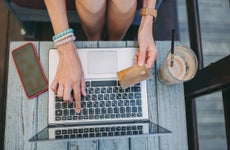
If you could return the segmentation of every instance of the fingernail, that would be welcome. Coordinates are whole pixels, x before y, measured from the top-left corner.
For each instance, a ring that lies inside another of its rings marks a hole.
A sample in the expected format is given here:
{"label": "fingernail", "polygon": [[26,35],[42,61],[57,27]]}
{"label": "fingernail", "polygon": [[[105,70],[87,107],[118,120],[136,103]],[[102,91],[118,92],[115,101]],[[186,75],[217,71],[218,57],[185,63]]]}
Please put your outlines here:
{"label": "fingernail", "polygon": [[79,114],[80,113],[80,109],[76,109],[76,113]]}
{"label": "fingernail", "polygon": [[144,62],[143,61],[139,61],[138,64],[139,66],[143,66],[144,64]]}

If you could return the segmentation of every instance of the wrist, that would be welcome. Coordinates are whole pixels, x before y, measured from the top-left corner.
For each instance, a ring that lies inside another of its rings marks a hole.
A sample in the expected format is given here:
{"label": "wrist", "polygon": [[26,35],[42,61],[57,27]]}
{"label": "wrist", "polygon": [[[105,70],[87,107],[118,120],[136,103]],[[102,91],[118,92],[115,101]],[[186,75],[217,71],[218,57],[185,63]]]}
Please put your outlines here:
{"label": "wrist", "polygon": [[60,55],[67,54],[72,54],[74,52],[75,53],[76,46],[75,45],[74,41],[71,41],[65,44],[61,45],[57,48]]}
{"label": "wrist", "polygon": [[141,22],[140,25],[139,30],[146,29],[151,30],[152,32],[153,23],[152,22],[152,18],[153,20],[152,16],[144,16],[141,18]]}

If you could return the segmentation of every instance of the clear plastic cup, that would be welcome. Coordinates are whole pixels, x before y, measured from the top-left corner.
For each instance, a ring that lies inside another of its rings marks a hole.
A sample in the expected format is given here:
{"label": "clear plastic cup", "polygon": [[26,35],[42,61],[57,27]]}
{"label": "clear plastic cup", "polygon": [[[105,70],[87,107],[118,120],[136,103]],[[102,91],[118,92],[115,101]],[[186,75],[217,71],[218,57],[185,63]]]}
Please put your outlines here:
{"label": "clear plastic cup", "polygon": [[170,51],[169,52],[163,61],[158,70],[158,74],[159,80],[163,83],[167,85],[179,83],[188,81],[192,79],[195,75],[197,71],[198,66],[198,62],[196,56],[193,51],[189,48],[185,46],[178,46],[174,47],[173,66],[171,66],[172,55]]}

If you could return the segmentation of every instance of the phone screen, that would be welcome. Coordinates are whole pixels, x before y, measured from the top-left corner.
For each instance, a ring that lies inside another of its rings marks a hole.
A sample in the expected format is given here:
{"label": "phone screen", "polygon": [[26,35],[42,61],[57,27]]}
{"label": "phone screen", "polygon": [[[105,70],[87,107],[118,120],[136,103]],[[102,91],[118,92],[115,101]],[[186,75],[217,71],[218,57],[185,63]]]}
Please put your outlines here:
{"label": "phone screen", "polygon": [[41,93],[46,91],[48,88],[48,82],[45,76],[39,60],[38,57],[37,52],[33,44],[32,43],[28,43],[16,49],[15,48],[12,53],[17,70],[19,75],[27,97],[31,98],[36,96]]}

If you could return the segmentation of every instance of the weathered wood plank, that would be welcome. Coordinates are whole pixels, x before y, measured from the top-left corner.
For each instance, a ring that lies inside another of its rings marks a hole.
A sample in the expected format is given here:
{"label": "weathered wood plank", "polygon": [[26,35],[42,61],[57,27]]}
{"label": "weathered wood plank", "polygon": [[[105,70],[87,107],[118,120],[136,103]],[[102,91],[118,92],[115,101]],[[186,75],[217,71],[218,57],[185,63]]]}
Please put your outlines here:
{"label": "weathered wood plank", "polygon": [[[35,133],[35,129],[36,121],[38,120],[35,119],[36,113],[36,108],[37,98],[30,99],[26,98],[25,94],[22,88],[19,78],[16,74],[17,74],[17,72],[13,63],[12,57],[10,55],[9,60],[9,70],[8,79],[7,100],[6,125],[6,129],[5,142],[5,149],[26,149],[30,150],[35,148],[35,144],[28,141]],[[10,50],[11,50],[21,45],[26,42],[12,42],[11,45]],[[34,42],[35,46],[38,47],[38,43]]]}
{"label": "weathered wood plank", "polygon": [[[172,149],[172,150],[176,149],[178,150],[183,149],[188,149],[187,144],[186,122],[185,111],[184,97],[183,88],[182,84],[178,84],[169,86],[167,86],[163,84],[158,80],[157,81],[157,88],[158,108],[158,112],[159,118],[158,116],[159,125],[160,125],[170,130],[172,133],[166,136],[160,136],[160,149],[168,149],[168,150]],[[167,54],[170,48],[170,42],[158,43],[162,46],[160,50],[159,49],[159,54],[156,63],[158,69],[160,67],[159,66]]]}
{"label": "weathered wood plank", "polygon": [[122,47],[126,47],[126,42],[124,41],[99,41],[98,43],[100,48],[115,48]]}
{"label": "weathered wood plank", "polygon": [[[48,96],[48,92],[46,92],[38,96],[37,113],[36,120],[37,118],[36,132],[38,132],[45,128],[48,124],[48,112],[47,114],[48,108],[48,100],[49,102]],[[53,43],[51,42],[40,42],[39,45],[38,49],[39,51],[41,64],[43,67],[45,74],[48,80],[48,59],[49,49],[53,48]],[[36,146],[37,146],[37,149],[48,150],[52,149],[59,150],[66,149],[67,145],[67,142],[65,141],[53,141],[52,144],[48,141],[46,142],[38,142]]]}
{"label": "weathered wood plank", "polygon": [[[82,140],[78,141],[72,141],[68,142],[68,150],[92,150],[97,148],[98,144],[98,140]],[[94,48],[98,47],[98,42],[96,41],[79,41],[75,42],[76,47],[79,48]]]}
{"label": "weathered wood plank", "polygon": [[[157,104],[156,86],[156,74],[155,67],[153,67],[150,71],[150,77],[147,81],[148,104],[149,112],[149,118],[152,122],[157,123],[158,123],[158,114],[157,109],[158,111]],[[133,150],[144,149],[152,150],[153,149],[159,149],[159,138],[157,137],[139,137],[137,138],[131,138],[131,147],[129,147]],[[161,49],[160,44],[158,47],[158,41],[156,46],[159,50]],[[128,43],[132,45],[133,45],[138,43],[133,42],[133,44],[132,43]]]}

